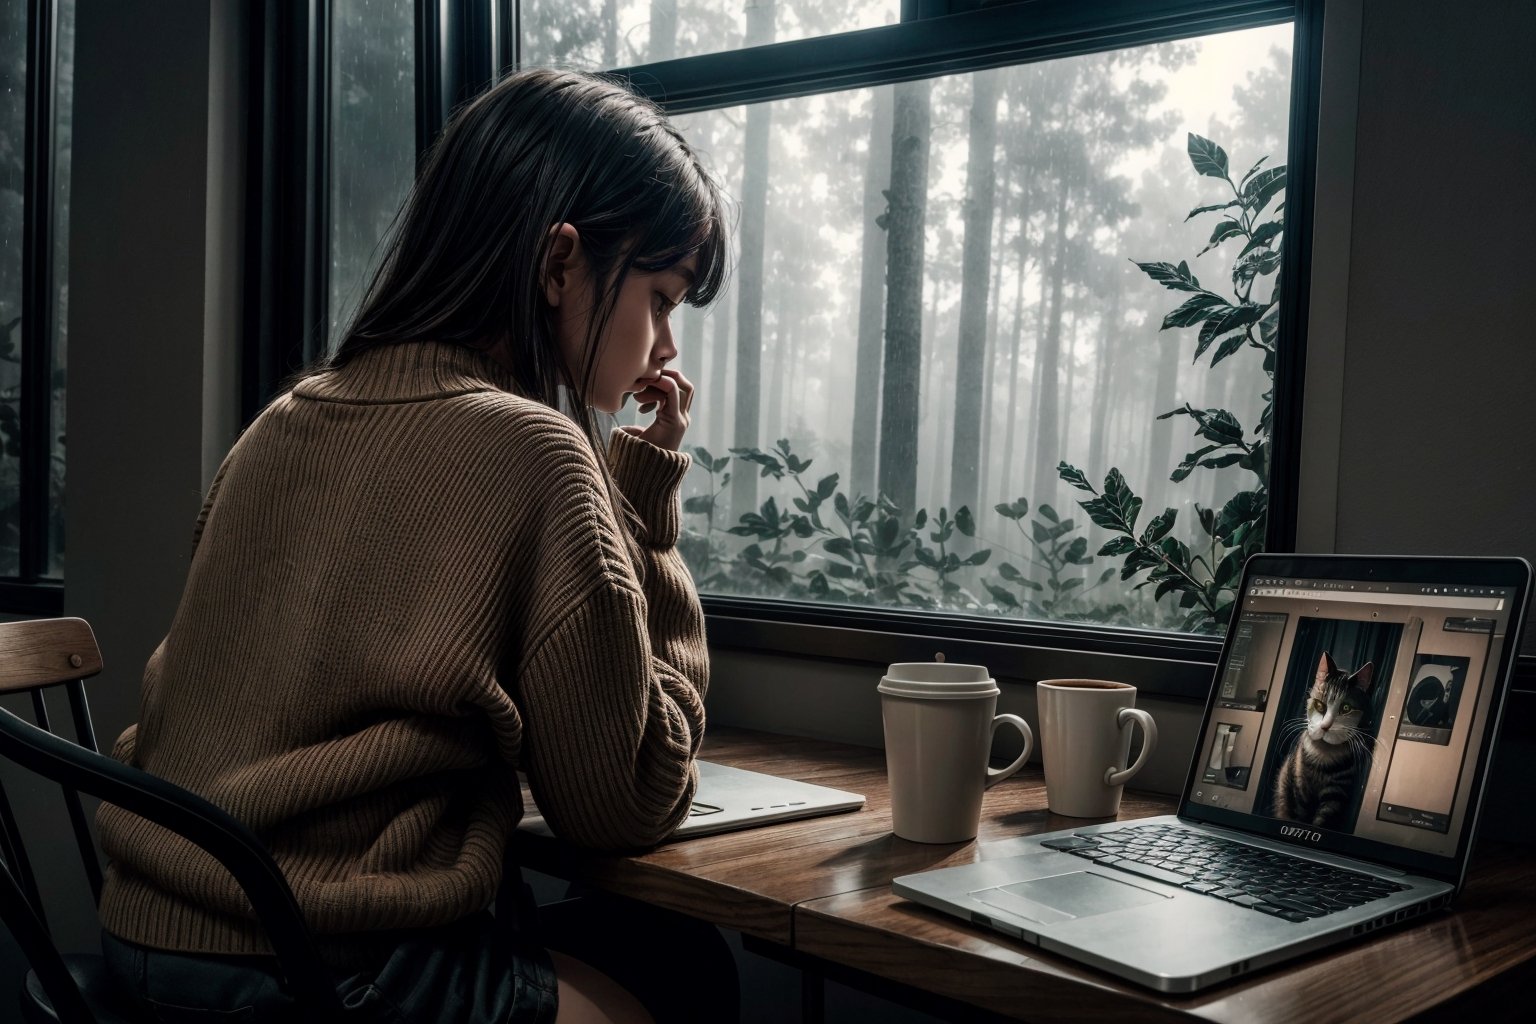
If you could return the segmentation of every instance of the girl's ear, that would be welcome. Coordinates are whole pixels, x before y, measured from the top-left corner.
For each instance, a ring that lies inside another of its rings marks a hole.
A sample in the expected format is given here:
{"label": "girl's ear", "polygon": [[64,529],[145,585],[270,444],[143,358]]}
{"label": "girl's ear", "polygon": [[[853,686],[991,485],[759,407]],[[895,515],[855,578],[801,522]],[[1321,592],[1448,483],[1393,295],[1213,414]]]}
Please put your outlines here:
{"label": "girl's ear", "polygon": [[560,307],[562,300],[571,296],[579,275],[575,272],[582,258],[580,235],[570,223],[562,223],[550,228],[551,242],[543,270],[543,282],[546,299],[552,307]]}

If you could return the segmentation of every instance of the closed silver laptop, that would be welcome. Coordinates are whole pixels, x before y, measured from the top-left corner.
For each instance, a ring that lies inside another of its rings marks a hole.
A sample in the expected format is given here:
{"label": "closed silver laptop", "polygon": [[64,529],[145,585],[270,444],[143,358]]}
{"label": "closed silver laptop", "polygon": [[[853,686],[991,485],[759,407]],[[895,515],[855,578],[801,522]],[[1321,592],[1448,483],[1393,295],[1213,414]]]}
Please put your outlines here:
{"label": "closed silver laptop", "polygon": [[[896,894],[1164,992],[1188,992],[1441,908],[1460,890],[1464,878],[1530,589],[1530,566],[1522,560],[1258,555],[1247,565],[1177,815],[1118,822],[1085,822],[1082,828],[1010,840],[1018,855],[895,878]],[[1347,726],[1353,739],[1335,748],[1333,743]]]}

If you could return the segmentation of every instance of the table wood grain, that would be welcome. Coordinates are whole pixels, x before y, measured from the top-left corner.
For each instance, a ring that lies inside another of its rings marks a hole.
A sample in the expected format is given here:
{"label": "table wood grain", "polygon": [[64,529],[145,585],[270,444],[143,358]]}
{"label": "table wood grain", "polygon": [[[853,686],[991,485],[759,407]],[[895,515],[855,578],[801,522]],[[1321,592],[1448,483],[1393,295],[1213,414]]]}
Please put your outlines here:
{"label": "table wood grain", "polygon": [[[1347,1022],[1400,1021],[1452,1006],[1479,1019],[1529,1019],[1530,1003],[1507,1005],[1507,992],[1523,989],[1536,971],[1536,858],[1524,849],[1500,844],[1476,855],[1470,883],[1453,909],[1188,996],[1161,995],[895,896],[884,886],[812,901],[797,908],[795,950],[1021,1019],[1063,1021],[1185,1020]],[[1465,998],[1502,979],[1513,983],[1491,987],[1484,1005]]]}
{"label": "table wood grain", "polygon": [[[587,883],[669,908],[794,949],[800,954],[921,989],[1003,1015],[1042,1021],[1223,1021],[1394,1022],[1412,1017],[1487,1020],[1526,1018],[1536,974],[1536,850],[1498,844],[1479,849],[1457,908],[1190,996],[1165,996],[899,898],[888,887],[895,875],[1018,854],[1033,848],[1028,836],[1091,822],[1050,814],[1039,769],[1027,769],[987,791],[977,841],[933,846],[894,838],[882,752],[844,744],[730,729],[714,729],[705,743],[703,756],[723,763],[863,793],[867,805],[860,811],[675,842],[629,856],[583,852],[553,837],[520,830],[513,841],[522,864],[538,871]],[[1176,805],[1170,798],[1127,790],[1120,819],[1171,813]]]}
{"label": "table wood grain", "polygon": [[[519,863],[536,871],[599,886],[785,945],[793,941],[793,906],[809,900],[887,884],[895,875],[1010,854],[1009,838],[1082,824],[1089,819],[1066,818],[1048,812],[1039,768],[1027,768],[990,789],[983,800],[982,829],[977,841],[940,845],[914,843],[893,837],[883,752],[865,747],[735,729],[712,729],[701,756],[719,762],[863,794],[867,802],[861,810],[665,844],[650,851],[627,855],[592,854],[530,829],[539,821],[532,808],[513,840]],[[1175,806],[1164,797],[1127,792],[1122,808],[1123,818],[1169,813]]]}

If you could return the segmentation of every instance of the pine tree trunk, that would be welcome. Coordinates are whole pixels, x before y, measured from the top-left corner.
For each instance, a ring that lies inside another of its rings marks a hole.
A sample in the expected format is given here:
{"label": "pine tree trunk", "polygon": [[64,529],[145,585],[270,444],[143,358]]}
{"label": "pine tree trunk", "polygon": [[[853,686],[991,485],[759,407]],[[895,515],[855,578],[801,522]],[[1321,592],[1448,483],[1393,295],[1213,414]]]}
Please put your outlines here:
{"label": "pine tree trunk", "polygon": [[886,348],[884,353],[878,486],[909,519],[913,513],[916,496],[917,431],[920,402],[926,204],[930,109],[930,82],[918,81],[897,84],[894,88],[890,214],[888,222]]}
{"label": "pine tree trunk", "polygon": [[[1176,464],[1171,458],[1173,430],[1176,420],[1152,420],[1152,430],[1145,481],[1144,499],[1148,508],[1160,511],[1163,507],[1169,478]],[[1181,340],[1177,331],[1169,330],[1160,333],[1161,348],[1154,393],[1153,415],[1158,415],[1178,405],[1176,394]]]}
{"label": "pine tree trunk", "polygon": [[1018,408],[1018,389],[1019,355],[1022,337],[1022,324],[1025,312],[1024,287],[1027,275],[1028,221],[1027,192],[1020,210],[1021,227],[1018,242],[1018,256],[1019,264],[1014,303],[1014,311],[1008,368],[1007,417],[1004,438],[1004,450],[1002,466],[1002,487],[999,502],[1011,502],[1020,496],[1015,493],[1015,462],[1016,440],[1019,425]]}
{"label": "pine tree trunk", "polygon": [[617,0],[604,0],[603,17],[603,69],[610,69],[618,67],[618,33]]}
{"label": "pine tree trunk", "polygon": [[878,446],[878,418],[883,340],[887,231],[876,222],[888,210],[884,193],[890,184],[893,95],[892,87],[878,87],[873,90],[871,127],[863,197],[863,228],[850,475],[850,494],[873,497],[875,489]]}
{"label": "pine tree trunk", "polygon": [[1050,306],[1045,335],[1037,349],[1037,357],[1040,373],[1035,395],[1038,411],[1035,444],[1034,487],[1033,503],[1047,502],[1054,493],[1057,476],[1055,468],[1061,456],[1058,425],[1061,337],[1063,313],[1062,305],[1066,264],[1066,233],[1067,211],[1070,186],[1063,179],[1057,199],[1056,222],[1056,243],[1050,287]]}
{"label": "pine tree trunk", "polygon": [[726,393],[734,318],[732,314],[730,297],[723,296],[714,312],[713,349],[710,362],[708,399],[710,403],[710,450],[718,457],[736,444],[727,433],[727,412],[735,405]]}
{"label": "pine tree trunk", "polygon": [[677,0],[651,0],[650,7],[648,62],[657,62],[671,59],[675,56],[677,21]]}
{"label": "pine tree trunk", "polygon": [[962,274],[957,355],[955,365],[955,397],[949,494],[951,511],[968,506],[973,512],[978,508],[982,417],[985,393],[986,335],[993,217],[995,204],[998,71],[983,71],[972,74],[973,96],[969,121],[969,146],[962,254]]}
{"label": "pine tree trunk", "polygon": [[1115,371],[1118,359],[1122,294],[1120,278],[1115,275],[1111,289],[1109,307],[1103,318],[1100,346],[1094,360],[1096,369],[1089,454],[1085,469],[1091,481],[1108,470],[1104,464],[1106,441],[1111,413],[1109,399],[1114,390]]}
{"label": "pine tree trunk", "polygon": [[988,315],[982,405],[982,426],[979,493],[981,508],[990,509],[996,502],[992,496],[995,471],[993,465],[994,418],[998,352],[998,336],[1001,306],[1002,273],[1005,263],[1006,228],[1010,195],[1010,163],[1004,160],[1003,175],[998,201],[997,220],[993,242],[993,252],[999,255],[993,261],[993,273],[989,293],[990,298]]}
{"label": "pine tree trunk", "polygon": [[[748,107],[746,117],[739,240],[736,383],[733,447],[760,447],[763,282],[771,105],[764,103]],[[770,3],[748,1],[746,46],[771,43],[774,33],[774,6]],[[736,472],[732,479],[732,522],[757,509],[757,472]]]}

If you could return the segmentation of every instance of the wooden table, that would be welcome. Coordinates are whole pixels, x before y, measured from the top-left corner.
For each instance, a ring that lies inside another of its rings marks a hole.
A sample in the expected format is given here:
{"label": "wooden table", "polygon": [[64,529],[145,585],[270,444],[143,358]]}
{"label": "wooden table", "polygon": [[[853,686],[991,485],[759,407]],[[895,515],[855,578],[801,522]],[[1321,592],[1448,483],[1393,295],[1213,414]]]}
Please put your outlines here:
{"label": "wooden table", "polygon": [[[734,729],[713,729],[702,752],[707,759],[864,793],[867,803],[862,811],[677,842],[637,855],[611,856],[581,851],[548,836],[520,830],[514,840],[521,863],[533,870],[598,886],[731,928],[818,963],[912,988],[991,1013],[1034,1020],[1090,1021],[1188,1019],[1223,1021],[1397,1021],[1420,1014],[1451,1019],[1476,1012],[1482,1019],[1531,1009],[1525,989],[1536,977],[1536,852],[1522,846],[1487,846],[1475,856],[1470,882],[1454,910],[1190,996],[1161,995],[891,895],[889,881],[898,874],[1025,853],[1028,836],[1084,823],[1049,813],[1039,769],[1028,768],[986,793],[978,841],[948,845],[917,844],[892,836],[889,794],[880,750]],[[1170,798],[1128,791],[1122,803],[1121,819],[1171,813],[1176,805]]]}

